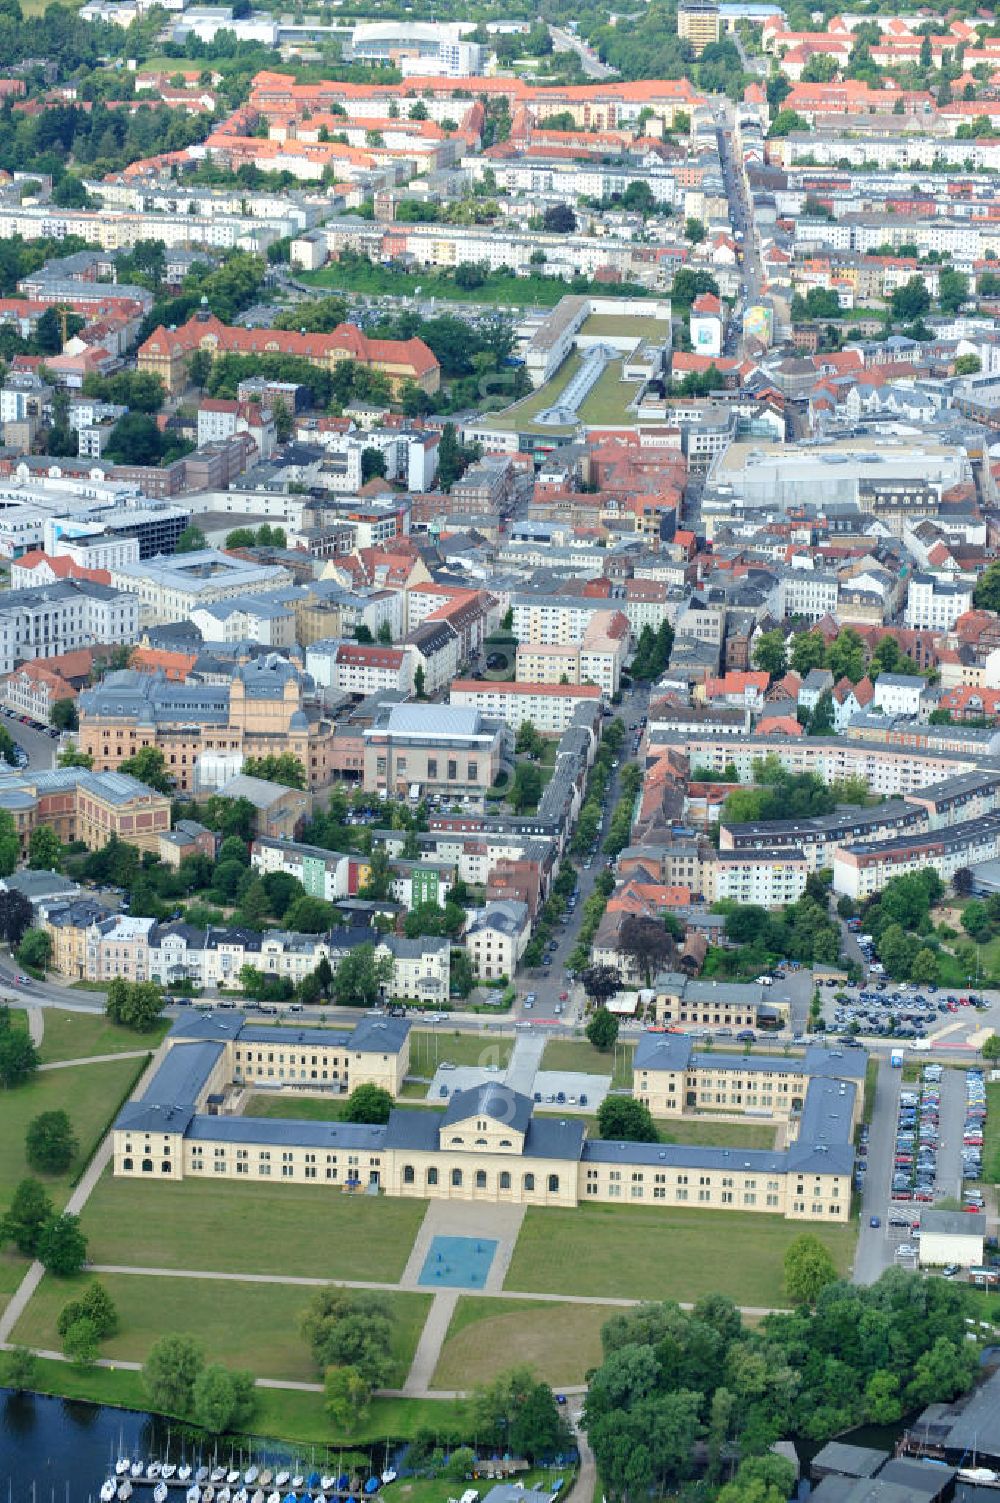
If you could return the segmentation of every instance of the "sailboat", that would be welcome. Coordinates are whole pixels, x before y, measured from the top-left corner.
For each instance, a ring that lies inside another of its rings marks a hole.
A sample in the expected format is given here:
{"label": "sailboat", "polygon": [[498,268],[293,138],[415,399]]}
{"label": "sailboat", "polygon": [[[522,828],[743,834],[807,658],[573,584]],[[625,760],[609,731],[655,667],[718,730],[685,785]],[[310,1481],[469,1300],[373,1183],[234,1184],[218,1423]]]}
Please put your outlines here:
{"label": "sailboat", "polygon": [[105,1481],[100,1490],[100,1495],[101,1503],[112,1503],[117,1491],[117,1484],[112,1478]]}
{"label": "sailboat", "polygon": [[169,1490],[165,1481],[160,1480],[154,1489],[153,1496],[154,1503],[166,1503]]}

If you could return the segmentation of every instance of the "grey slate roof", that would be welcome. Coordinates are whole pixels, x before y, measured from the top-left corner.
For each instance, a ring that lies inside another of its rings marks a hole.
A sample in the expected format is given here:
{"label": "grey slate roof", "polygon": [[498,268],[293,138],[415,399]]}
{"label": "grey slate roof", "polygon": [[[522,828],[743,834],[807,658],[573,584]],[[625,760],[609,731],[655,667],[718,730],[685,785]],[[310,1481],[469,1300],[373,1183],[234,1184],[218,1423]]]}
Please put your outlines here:
{"label": "grey slate roof", "polygon": [[194,1115],[195,1104],[223,1050],[223,1044],[218,1042],[176,1043],[169,1051],[150,1082],[141,1100],[127,1103],[118,1116],[116,1127],[138,1131],[183,1132],[187,1130]]}
{"label": "grey slate roof", "polygon": [[306,1148],[379,1151],[385,1146],[386,1126],[349,1123],[266,1118],[224,1117],[197,1115],[192,1120],[187,1135],[190,1139],[248,1144],[298,1146]]}
{"label": "grey slate roof", "polygon": [[443,1126],[449,1126],[456,1122],[463,1121],[478,1114],[506,1124],[521,1134],[525,1134],[531,1121],[532,1103],[529,1097],[512,1090],[498,1081],[489,1081],[467,1090],[457,1092],[452,1096],[443,1119]]}

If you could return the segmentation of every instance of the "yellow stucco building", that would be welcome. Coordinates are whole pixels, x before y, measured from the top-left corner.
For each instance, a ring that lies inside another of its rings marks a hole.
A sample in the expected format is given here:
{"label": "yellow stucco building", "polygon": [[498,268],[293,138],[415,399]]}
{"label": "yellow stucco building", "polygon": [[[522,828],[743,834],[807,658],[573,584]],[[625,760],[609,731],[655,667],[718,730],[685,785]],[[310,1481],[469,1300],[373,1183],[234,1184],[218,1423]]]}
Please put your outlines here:
{"label": "yellow stucco building", "polygon": [[[409,1062],[409,1023],[400,1019],[366,1016],[353,1032],[260,1028],[234,1013],[180,1019],[168,1039],[169,1051],[142,1099],[125,1106],[114,1127],[114,1173],[119,1176],[181,1179],[209,1175],[256,1180],[275,1178],[392,1195],[498,1204],[572,1207],[587,1201],[677,1204],[768,1212],[799,1220],[848,1220],[853,1162],[852,1136],[861,1109],[853,1051],[810,1051],[810,1072],[800,1109],[789,1117],[791,1144],[784,1152],[591,1140],[580,1118],[536,1113],[530,1098],[494,1080],[453,1095],[444,1113],[396,1107],[385,1126],[241,1117],[233,1108],[245,1086],[349,1090],[369,1080],[398,1096]],[[645,1060],[646,1090],[652,1077],[674,1073],[680,1062]],[[647,1035],[657,1046],[676,1036]],[[639,1046],[636,1079],[644,1072]],[[804,1079],[803,1061],[793,1062]]]}

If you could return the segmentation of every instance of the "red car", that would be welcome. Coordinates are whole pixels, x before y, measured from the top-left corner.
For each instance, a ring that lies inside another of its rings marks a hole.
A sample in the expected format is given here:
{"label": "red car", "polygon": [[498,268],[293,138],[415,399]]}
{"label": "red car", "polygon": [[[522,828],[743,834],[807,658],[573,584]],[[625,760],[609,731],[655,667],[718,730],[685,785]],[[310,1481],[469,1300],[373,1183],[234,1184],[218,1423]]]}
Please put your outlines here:
{"label": "red car", "polygon": [[566,1002],[569,998],[569,992],[564,991],[559,994],[559,1001]]}

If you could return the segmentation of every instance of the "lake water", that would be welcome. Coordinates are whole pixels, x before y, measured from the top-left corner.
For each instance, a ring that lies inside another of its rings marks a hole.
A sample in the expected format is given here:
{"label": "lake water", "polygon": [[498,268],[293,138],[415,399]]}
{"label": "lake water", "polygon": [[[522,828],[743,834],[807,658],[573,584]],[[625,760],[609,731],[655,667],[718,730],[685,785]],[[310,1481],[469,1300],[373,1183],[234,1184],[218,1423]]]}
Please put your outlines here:
{"label": "lake water", "polygon": [[[0,1388],[0,1503],[99,1503],[99,1489],[119,1456],[211,1462],[211,1440],[185,1444],[175,1425],[172,1432],[164,1420],[148,1414],[29,1394],[19,1395]],[[312,1456],[304,1453],[298,1456],[280,1443],[262,1441],[250,1452],[236,1453],[234,1464],[245,1469],[252,1461],[302,1463],[302,1471],[312,1471]],[[132,1503],[152,1503],[152,1486],[135,1485]],[[228,1441],[219,1441],[217,1462],[228,1464],[232,1455]],[[184,1503],[184,1489],[171,1488],[171,1503]]]}

